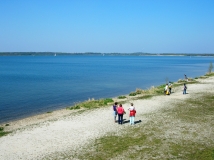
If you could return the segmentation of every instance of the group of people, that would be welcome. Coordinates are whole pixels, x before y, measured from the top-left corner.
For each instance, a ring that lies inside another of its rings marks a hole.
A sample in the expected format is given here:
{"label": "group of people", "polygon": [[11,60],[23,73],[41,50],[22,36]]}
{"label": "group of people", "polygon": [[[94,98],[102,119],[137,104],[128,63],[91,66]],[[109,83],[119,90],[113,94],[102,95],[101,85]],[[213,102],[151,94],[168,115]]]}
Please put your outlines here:
{"label": "group of people", "polygon": [[[168,85],[167,83],[164,89],[164,93],[167,95],[170,95],[171,93],[172,85],[170,82]],[[184,82],[183,90],[183,94],[186,94],[187,87],[185,83]]]}
{"label": "group of people", "polygon": [[[169,84],[167,83],[164,89],[165,96],[166,95],[170,95],[171,94],[172,86],[171,81]],[[183,90],[183,94],[186,94],[187,87],[185,83],[184,82]],[[184,76],[184,77],[187,82],[188,80],[188,79],[185,73]]]}
{"label": "group of people", "polygon": [[[122,125],[123,123],[123,115],[127,113],[126,112],[123,107],[122,104],[119,104],[119,106],[117,102],[115,102],[113,106],[113,112],[114,118],[114,122]],[[134,108],[133,103],[131,103],[129,108],[128,108],[130,120],[130,125],[134,125],[135,121],[135,117],[136,111],[135,106]],[[116,120],[116,119],[118,115],[118,120]]]}
{"label": "group of people", "polygon": [[167,83],[164,89],[164,93],[167,95],[170,95],[171,93],[172,88],[172,84],[170,82],[169,84]]}
{"label": "group of people", "polygon": [[[116,101],[113,106],[113,112],[114,118],[114,122],[122,125],[123,123],[123,115],[127,113],[126,112],[123,107],[122,104],[117,105],[119,104]],[[130,120],[130,125],[134,125],[135,121],[135,117],[136,111],[135,106],[134,108],[133,103],[131,103],[129,108],[128,108]],[[172,83],[170,82],[169,84],[167,83],[164,89],[164,92],[166,95],[170,95],[172,90]],[[187,87],[185,83],[184,82],[183,90],[183,94],[186,94]],[[183,76],[185,76],[185,80],[188,81],[188,79],[186,75]],[[118,115],[118,120],[116,120],[116,119]]]}

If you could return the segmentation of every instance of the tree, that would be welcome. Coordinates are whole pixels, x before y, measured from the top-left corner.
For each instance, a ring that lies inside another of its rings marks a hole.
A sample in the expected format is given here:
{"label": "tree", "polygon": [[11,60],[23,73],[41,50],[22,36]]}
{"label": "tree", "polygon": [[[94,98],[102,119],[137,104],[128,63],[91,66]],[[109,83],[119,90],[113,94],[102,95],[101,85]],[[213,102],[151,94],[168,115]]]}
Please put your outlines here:
{"label": "tree", "polygon": [[213,68],[213,65],[211,61],[208,69],[208,73],[211,73]]}

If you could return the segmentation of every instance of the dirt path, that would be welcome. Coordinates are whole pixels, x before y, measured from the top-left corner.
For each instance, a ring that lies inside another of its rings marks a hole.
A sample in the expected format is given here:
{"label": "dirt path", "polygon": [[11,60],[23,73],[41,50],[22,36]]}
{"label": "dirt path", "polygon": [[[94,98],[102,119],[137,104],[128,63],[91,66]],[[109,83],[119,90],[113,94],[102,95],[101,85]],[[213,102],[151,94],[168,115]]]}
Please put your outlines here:
{"label": "dirt path", "polygon": [[[13,130],[13,132],[6,136],[0,138],[0,159],[8,160],[15,159],[41,159],[48,155],[53,155],[57,153],[66,153],[67,151],[75,153],[81,148],[97,138],[104,136],[110,132],[120,131],[126,127],[130,127],[128,123],[121,125],[113,123],[112,106],[109,107],[86,111],[80,114],[73,114],[68,111],[59,111],[48,116],[44,116],[43,118],[38,118],[39,116],[18,121],[11,123],[7,130]],[[161,109],[165,107],[169,107],[171,103],[185,99],[191,97],[197,97],[197,94],[203,92],[210,92],[214,93],[214,76],[207,79],[198,80],[202,83],[188,85],[187,95],[182,95],[182,87],[179,87],[173,90],[174,93],[169,96],[160,96],[154,97],[150,99],[144,100],[131,100],[130,102],[133,102],[135,106],[137,111],[137,115],[149,113],[157,112]],[[137,123],[136,127],[143,124],[146,119],[141,119],[137,116],[135,121],[141,120],[141,123]],[[129,108],[129,103],[123,105],[126,110]],[[128,114],[126,114],[124,118],[127,120],[129,119]]]}

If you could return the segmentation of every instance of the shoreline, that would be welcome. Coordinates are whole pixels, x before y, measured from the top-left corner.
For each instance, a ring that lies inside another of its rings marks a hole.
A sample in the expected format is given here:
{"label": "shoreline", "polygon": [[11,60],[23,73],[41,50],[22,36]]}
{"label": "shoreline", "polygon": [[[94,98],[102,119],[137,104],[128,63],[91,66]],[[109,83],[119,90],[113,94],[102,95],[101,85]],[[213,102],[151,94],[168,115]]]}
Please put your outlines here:
{"label": "shoreline", "polygon": [[[40,123],[47,121],[53,121],[65,116],[70,116],[68,115],[74,114],[81,110],[84,111],[88,110],[88,109],[85,108],[73,110],[67,109],[75,106],[68,106],[68,107],[61,109],[54,110],[50,112],[40,113],[42,114],[36,114],[32,116],[28,116],[24,118],[17,119],[5,122],[0,123],[0,127],[5,127],[5,131],[10,131],[11,129],[13,130],[19,128],[25,127],[26,125],[30,125]],[[117,98],[120,96],[110,98],[114,101],[113,103],[112,101],[112,105],[116,101],[118,102],[125,101],[125,103],[127,103],[126,101],[134,100],[134,99],[138,98],[139,95],[133,96],[129,96],[129,94],[127,94],[122,96],[126,96],[128,98],[122,99]],[[105,108],[109,106],[109,103],[108,105],[99,108]],[[155,87],[153,88],[157,88],[160,86],[153,87],[155,86],[151,86],[150,88]],[[82,103],[87,102],[87,100],[85,101],[79,103]],[[147,89],[144,91],[148,91],[150,89]],[[204,75],[203,75],[199,77],[206,76]],[[173,83],[179,83],[177,82],[179,81],[175,82]],[[77,106],[79,104],[78,102]],[[89,110],[90,111],[90,108]]]}
{"label": "shoreline", "polygon": [[[62,159],[61,155],[70,155],[75,159],[77,154],[79,154],[88,145],[92,143],[93,144],[95,140],[106,136],[113,133],[120,135],[130,128],[128,121],[130,119],[128,114],[124,115],[124,118],[127,122],[122,125],[115,124],[113,121],[112,109],[112,105],[109,104],[108,106],[99,108],[78,110],[65,110],[57,111],[57,113],[49,113],[54,115],[46,117],[39,116],[31,117],[31,119],[25,119],[11,123],[11,125],[4,127],[6,131],[13,131],[7,135],[0,138],[0,159]],[[214,94],[214,76],[205,79],[201,78],[197,80],[200,83],[188,84],[188,88],[186,96],[182,94],[182,86],[173,87],[173,92],[170,96],[162,95],[154,96],[148,99],[130,99],[123,103],[124,110],[128,110],[131,101],[133,102],[138,114],[135,119],[136,125],[132,126],[133,128],[143,127],[152,119],[156,119],[155,113],[160,113],[163,109],[167,110],[173,108],[173,104],[177,102],[181,102],[190,98],[196,98],[204,93]]]}
{"label": "shoreline", "polygon": [[[157,86],[165,83],[166,78],[169,77],[170,81],[176,81],[180,78],[183,78],[183,69],[177,68],[176,65],[172,65],[179,73],[175,72],[171,72],[170,69],[166,73],[161,70],[157,69],[158,73],[162,73],[156,79],[152,78],[153,74],[157,74],[155,70],[151,72],[151,70],[145,68],[145,73],[141,74],[141,70],[136,69],[135,73],[124,72],[124,80],[113,80],[112,82],[110,77],[110,82],[106,81],[107,78],[103,78],[99,82],[99,86],[93,82],[97,81],[88,81],[86,84],[83,77],[82,79],[76,83],[74,78],[71,76],[69,80],[67,78],[69,71],[67,76],[63,76],[63,80],[67,83],[60,86],[60,83],[57,83],[57,76],[50,74],[46,74],[47,78],[55,77],[54,80],[48,81],[42,78],[40,81],[40,77],[45,76],[43,75],[38,76],[39,73],[30,74],[32,72],[26,73],[30,75],[26,83],[23,79],[20,83],[21,86],[14,85],[10,86],[6,85],[2,87],[9,91],[6,94],[2,93],[2,102],[1,111],[2,115],[1,117],[0,124],[11,123],[11,122],[38,115],[53,111],[54,112],[58,110],[64,109],[67,107],[72,106],[76,103],[86,101],[90,98],[95,98],[96,100],[102,98],[109,98],[121,95],[127,94],[138,88],[146,89],[154,85]],[[172,60],[171,59],[176,61],[176,63],[183,64],[182,59],[189,61],[187,62],[193,65],[188,65],[185,69],[186,74],[192,77],[204,74],[206,68],[207,70],[207,65],[209,58],[197,58],[193,61],[188,58],[163,58],[169,62]],[[48,62],[52,60],[43,58],[34,59],[30,58],[33,62],[36,66],[38,62],[43,61]],[[144,58],[133,57],[133,59],[125,58],[128,62],[135,63],[135,60],[144,62]],[[9,76],[14,76],[11,81],[5,80],[6,84],[12,84],[16,82],[16,75],[8,72]],[[155,58],[149,57],[149,64],[151,60],[151,62],[158,61],[158,64],[162,64],[162,58]],[[203,69],[198,69],[198,61],[203,64]],[[60,66],[61,58],[56,60],[56,66]],[[135,77],[134,84],[130,74],[134,75],[134,74],[140,78]],[[36,85],[32,85],[30,79],[35,78],[37,79],[32,83]],[[50,72],[55,74],[54,67],[50,67],[52,72]],[[100,75],[108,75],[111,73],[111,69],[105,74]],[[117,58],[116,61],[118,62],[124,58]],[[115,61],[111,61],[115,58],[111,58],[106,62]],[[26,60],[22,58],[18,61],[20,65],[20,61]],[[83,87],[79,86],[79,83],[84,84]],[[96,75],[94,73],[95,77],[91,77],[92,79],[96,79]],[[28,87],[24,86],[29,86],[32,91],[29,91]],[[140,67],[144,67],[144,65],[136,65]],[[191,71],[194,65],[195,71]],[[48,86],[43,89],[42,86],[43,85]],[[99,58],[100,61],[102,59],[103,62],[103,57]],[[93,63],[94,58],[90,58]],[[7,63],[9,63],[11,59],[8,59]],[[69,59],[69,61],[73,62],[73,59]],[[11,86],[14,91],[10,91]],[[38,89],[34,87],[38,85]],[[45,66],[49,63],[45,63],[44,62]],[[39,92],[42,88],[42,93]],[[78,76],[82,77],[80,73]],[[89,64],[94,64],[90,62]],[[18,76],[25,77],[20,75]],[[62,58],[63,60],[66,58]]]}

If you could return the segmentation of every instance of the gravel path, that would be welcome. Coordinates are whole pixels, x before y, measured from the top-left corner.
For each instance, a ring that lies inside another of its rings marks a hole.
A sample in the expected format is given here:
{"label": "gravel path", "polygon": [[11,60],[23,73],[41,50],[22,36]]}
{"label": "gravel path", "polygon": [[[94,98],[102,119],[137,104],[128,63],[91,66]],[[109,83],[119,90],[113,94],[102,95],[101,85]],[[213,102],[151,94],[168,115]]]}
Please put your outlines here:
{"label": "gravel path", "polygon": [[[97,138],[101,137],[111,132],[119,131],[126,127],[130,127],[128,123],[121,125],[113,123],[112,106],[107,106],[109,107],[90,110],[86,111],[80,114],[70,114],[68,110],[66,115],[65,110],[57,113],[49,114],[48,118],[44,118],[39,119],[38,116],[33,118],[33,120],[29,118],[23,120],[12,122],[8,128],[13,131],[10,135],[4,136],[0,138],[0,159],[4,160],[23,159],[41,159],[48,155],[53,155],[57,153],[75,152]],[[209,78],[201,80],[200,81],[204,83],[188,85],[187,95],[182,95],[182,87],[174,88],[174,93],[169,96],[158,96],[151,99],[145,100],[130,100],[130,102],[133,102],[135,107],[136,107],[137,113],[135,121],[141,120],[141,123],[136,124],[136,126],[143,124],[146,119],[139,119],[137,115],[155,112],[164,107],[169,107],[168,103],[169,104],[196,95],[200,92],[214,92],[214,77]],[[127,110],[129,106],[129,103],[127,103],[122,106]],[[127,120],[129,119],[128,114],[123,117]],[[56,120],[50,120],[54,118]]]}

